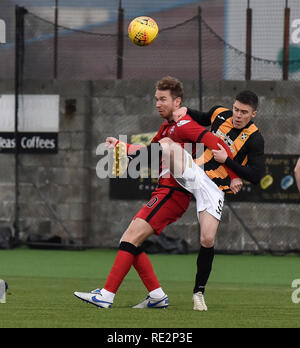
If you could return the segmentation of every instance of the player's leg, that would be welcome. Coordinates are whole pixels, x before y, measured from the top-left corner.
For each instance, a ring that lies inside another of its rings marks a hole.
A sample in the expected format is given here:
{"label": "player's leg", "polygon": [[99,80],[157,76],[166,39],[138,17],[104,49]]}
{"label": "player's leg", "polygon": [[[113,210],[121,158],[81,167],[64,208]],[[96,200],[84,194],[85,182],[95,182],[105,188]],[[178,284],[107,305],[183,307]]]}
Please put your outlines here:
{"label": "player's leg", "polygon": [[147,289],[150,296],[159,298],[163,296],[164,295],[157,277],[155,273],[151,262],[148,256],[144,250],[140,250],[136,256],[134,260],[133,265],[140,277],[143,283]]}
{"label": "player's leg", "polygon": [[[121,241],[126,241],[135,244],[137,248],[134,260],[132,264],[136,270],[148,291],[148,295],[144,301],[133,307],[134,308],[166,308],[168,305],[168,298],[161,287],[150,260],[140,245],[145,240],[146,233],[141,234],[143,238],[139,238],[139,233],[137,233],[129,227],[127,231],[124,234]],[[165,224],[159,211],[162,207],[158,210],[159,206],[167,196],[168,191],[160,195],[156,190],[153,194],[150,200],[139,212],[131,224],[139,227],[139,224],[148,226],[148,233],[147,237],[152,234],[156,233],[156,231],[160,232],[160,230],[164,228]],[[155,215],[155,208],[157,212]],[[137,224],[134,223],[135,220]]]}
{"label": "player's leg", "polygon": [[197,274],[195,284],[194,293],[200,291],[203,293],[205,292],[205,287],[207,283],[211,270],[214,257],[214,246],[215,238],[219,224],[219,222],[216,218],[206,211],[204,211],[199,213],[199,219],[201,231],[200,244],[200,249],[197,261]]}
{"label": "player's leg", "polygon": [[197,272],[195,280],[195,284],[193,292],[194,310],[206,311],[207,307],[205,303],[204,296],[205,288],[209,278],[212,268],[214,257],[214,248],[215,238],[219,224],[219,220],[206,211],[204,211],[199,213],[199,219],[201,230],[200,244],[200,248],[199,253],[197,259]]}
{"label": "player's leg", "polygon": [[79,298],[87,302],[95,305],[101,308],[110,308],[114,300],[115,295],[123,280],[129,271],[137,254],[138,246],[149,236],[154,233],[153,228],[144,220],[138,218],[133,220],[123,236],[114,263],[105,283],[103,289],[97,289],[89,293],[74,292],[74,295]]}
{"label": "player's leg", "polygon": [[[158,236],[161,233],[165,227],[180,218],[188,208],[191,196],[180,190],[182,189],[170,188],[160,188],[158,187],[148,203],[141,209],[137,216],[142,218],[149,222]],[[168,299],[161,287],[153,270],[152,264],[145,252],[141,252],[135,259],[133,265],[139,274],[144,284],[148,290],[148,294],[145,300],[132,308],[166,308],[168,305]]]}
{"label": "player's leg", "polygon": [[132,307],[136,309],[153,308],[167,308],[169,302],[168,297],[163,290],[159,282],[155,273],[151,262],[149,258],[145,252],[141,251],[134,259],[133,265],[139,275],[141,279],[148,291],[148,294],[144,300],[140,303]]}
{"label": "player's leg", "polygon": [[137,248],[151,235],[155,233],[155,232],[152,227],[148,222],[143,219],[139,218],[137,218],[132,221],[127,229],[124,233],[121,239],[121,243],[124,242],[129,243],[133,245]]}
{"label": "player's leg", "polygon": [[128,228],[122,236],[119,248],[114,264],[108,277],[105,284],[104,289],[116,295],[116,293],[124,278],[129,271],[133,263],[138,251],[138,248],[146,238],[153,234],[154,232],[153,228],[144,220],[138,218],[133,220]]}
{"label": "player's leg", "polygon": [[159,141],[161,145],[162,151],[162,155],[164,159],[165,163],[175,178],[180,177],[181,177],[185,169],[186,165],[186,157],[184,153],[184,149],[182,148],[180,144],[176,143],[169,138],[163,138],[163,139]]}
{"label": "player's leg", "polygon": [[204,211],[199,213],[199,218],[201,230],[200,244],[200,248],[199,253],[197,259],[197,272],[195,280],[195,284],[193,292],[194,310],[207,311],[207,306],[205,302],[204,296],[205,288],[209,278],[212,268],[214,257],[214,244],[215,238],[219,224],[219,221],[213,216],[206,211]]}
{"label": "player's leg", "polygon": [[[99,307],[109,308],[113,302],[115,294],[130,268],[132,264],[134,264],[144,283],[148,289],[150,297],[141,304],[147,305],[147,308],[166,308],[168,305],[168,297],[163,293],[158,281],[154,273],[151,263],[146,254],[138,255],[138,246],[149,236],[154,233],[159,234],[166,226],[180,218],[188,208],[191,198],[191,196],[177,189],[169,188],[157,188],[152,196],[150,201],[140,210],[122,237],[120,245],[120,249],[117,254],[115,262],[105,284],[103,290],[97,289],[96,292],[88,293],[75,293],[76,296]],[[160,294],[164,294],[158,302],[157,300]],[[146,308],[138,305],[136,308]]]}
{"label": "player's leg", "polygon": [[[205,173],[202,168],[195,165],[194,164],[191,170],[195,172],[195,180],[191,190],[196,200],[197,213],[201,228],[200,247],[199,254],[197,260],[197,272],[195,280],[195,285],[193,290],[194,310],[208,310],[204,300],[204,296],[205,288],[211,272],[214,256],[214,248],[215,238],[221,217],[224,198],[224,194],[218,187]],[[187,186],[188,188],[189,181],[187,181]],[[184,176],[187,175],[185,171]]]}

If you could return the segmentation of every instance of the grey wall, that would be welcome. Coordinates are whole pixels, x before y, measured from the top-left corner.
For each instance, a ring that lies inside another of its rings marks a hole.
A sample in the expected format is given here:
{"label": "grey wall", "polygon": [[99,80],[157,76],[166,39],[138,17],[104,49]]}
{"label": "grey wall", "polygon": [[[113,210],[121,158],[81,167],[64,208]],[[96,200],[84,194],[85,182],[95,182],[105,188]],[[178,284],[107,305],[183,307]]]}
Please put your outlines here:
{"label": "grey wall", "polygon": [[[77,242],[106,247],[117,247],[119,239],[133,217],[145,202],[109,200],[109,179],[97,179],[95,167],[100,158],[95,153],[97,146],[104,141],[107,136],[129,135],[157,130],[161,122],[154,108],[153,97],[155,81],[125,81],[71,82],[25,81],[24,86],[24,94],[60,94],[60,118],[59,151],[58,155],[21,155],[21,162],[21,237],[25,240],[30,233],[57,234],[65,237],[69,236]],[[257,123],[265,137],[267,153],[291,153],[296,154],[300,152],[299,105],[298,99],[300,84],[293,82],[223,82],[204,84],[204,110],[216,104],[231,107],[234,95],[241,89],[250,88],[260,95],[260,112],[257,118]],[[300,249],[300,220],[299,207],[295,205],[274,204],[234,203],[233,206],[263,247],[278,250]],[[226,205],[217,239],[216,246],[219,250],[257,250],[257,247]],[[14,213],[14,155],[0,154],[0,223],[9,223],[13,221]],[[183,218],[165,230],[168,235],[185,238],[189,242],[191,249],[197,249],[199,236],[194,204],[193,202]],[[194,82],[185,81],[185,104],[198,109],[198,88]],[[65,115],[65,101],[69,99],[76,99],[77,109],[75,115]],[[14,92],[13,81],[0,81],[0,94],[10,94]],[[55,220],[43,200],[46,199],[60,221]],[[39,194],[33,184],[39,189]]]}

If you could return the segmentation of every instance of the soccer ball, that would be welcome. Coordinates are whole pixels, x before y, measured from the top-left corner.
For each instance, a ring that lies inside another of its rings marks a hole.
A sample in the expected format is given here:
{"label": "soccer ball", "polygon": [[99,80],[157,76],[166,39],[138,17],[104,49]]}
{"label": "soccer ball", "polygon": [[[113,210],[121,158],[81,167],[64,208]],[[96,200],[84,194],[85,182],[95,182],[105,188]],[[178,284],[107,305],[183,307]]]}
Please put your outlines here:
{"label": "soccer ball", "polygon": [[138,17],[133,20],[130,24],[128,28],[128,35],[131,41],[135,44],[139,46],[146,46],[152,43],[156,38],[158,34],[159,30],[157,23],[151,18],[150,17],[142,16],[143,17]]}

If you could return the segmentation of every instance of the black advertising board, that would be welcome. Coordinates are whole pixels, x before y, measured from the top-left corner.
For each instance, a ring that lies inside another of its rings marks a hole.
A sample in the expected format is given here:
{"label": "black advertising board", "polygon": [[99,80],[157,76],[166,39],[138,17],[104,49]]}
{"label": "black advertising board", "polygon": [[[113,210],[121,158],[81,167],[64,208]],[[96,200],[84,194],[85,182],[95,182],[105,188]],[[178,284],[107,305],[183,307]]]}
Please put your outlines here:
{"label": "black advertising board", "polygon": [[[49,154],[56,154],[58,151],[58,133],[40,133],[36,132],[34,133],[24,132],[20,132],[17,137],[18,141],[17,140],[18,152],[21,153],[26,153]],[[15,153],[15,133],[0,133],[0,153]]]}
{"label": "black advertising board", "polygon": [[59,95],[31,95],[23,94],[19,100],[17,134],[15,134],[16,130],[15,117],[15,95],[0,95],[0,154],[15,153],[17,145],[18,153],[43,154],[56,154],[58,150],[59,116]]}
{"label": "black advertising board", "polygon": [[[277,203],[300,203],[300,195],[298,191],[294,176],[294,169],[299,156],[297,155],[271,155],[267,154],[265,157],[265,165],[266,169],[265,174],[258,186],[253,185],[248,182],[244,182],[244,185],[241,191],[238,195],[227,195],[226,197],[229,201],[236,202],[254,202]],[[110,198],[113,199],[136,200],[148,200],[157,184],[157,179],[153,179],[149,178],[145,179],[137,178],[139,179],[123,178],[121,179],[110,179]]]}
{"label": "black advertising board", "polygon": [[120,179],[110,179],[110,199],[139,200],[147,200],[151,195],[157,185],[157,179],[153,179],[149,178],[145,179],[139,179],[124,178]]}
{"label": "black advertising board", "polygon": [[299,156],[295,155],[266,155],[265,161],[266,171],[265,175],[261,181],[260,186],[260,194],[261,200],[265,202],[282,203],[300,203],[300,197],[294,175],[294,169],[298,160]]}

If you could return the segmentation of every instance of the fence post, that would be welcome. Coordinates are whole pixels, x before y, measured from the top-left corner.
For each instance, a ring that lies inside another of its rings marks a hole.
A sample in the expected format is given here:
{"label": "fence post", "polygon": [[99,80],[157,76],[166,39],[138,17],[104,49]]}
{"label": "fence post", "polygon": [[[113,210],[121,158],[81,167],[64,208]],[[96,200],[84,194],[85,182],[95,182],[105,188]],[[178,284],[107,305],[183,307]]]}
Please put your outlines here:
{"label": "fence post", "polygon": [[123,56],[124,36],[124,10],[122,7],[122,0],[119,0],[118,20],[118,36],[117,55],[117,79],[122,79],[123,77]]}
{"label": "fence post", "polygon": [[284,36],[283,41],[284,39],[283,47],[284,45],[283,54],[283,61],[282,65],[283,71],[283,80],[288,80],[289,72],[289,50],[290,28],[289,30],[290,22],[290,9],[288,6],[288,0],[286,0],[285,10],[284,15]]}
{"label": "fence post", "polygon": [[203,86],[202,67],[202,10],[200,6],[198,8],[198,59],[199,57],[198,62],[199,66],[198,67],[198,76],[199,82],[198,80],[199,88],[199,110],[202,111],[203,111]]}
{"label": "fence post", "polygon": [[250,0],[248,0],[247,10],[246,15],[246,58],[245,77],[246,80],[251,80],[251,66],[252,46],[252,10],[250,7]]}
{"label": "fence post", "polygon": [[19,145],[18,126],[19,104],[19,99],[20,89],[22,85],[23,76],[24,58],[25,49],[24,36],[24,18],[27,12],[25,8],[17,6],[15,8],[16,25],[15,42],[15,128],[14,132],[15,148],[15,215],[14,219],[15,237],[16,241],[20,240],[19,239]]}
{"label": "fence post", "polygon": [[[202,65],[202,9],[199,5],[198,10],[198,84],[199,94],[198,99],[199,97],[199,110],[203,112],[203,86]],[[198,246],[200,246],[200,236],[201,230],[199,222],[197,225],[198,231],[198,238],[197,243],[198,241]]]}
{"label": "fence post", "polygon": [[54,18],[55,16],[54,29],[54,43],[53,62],[53,78],[56,79],[57,79],[57,67],[58,61],[57,63],[58,57],[58,5],[58,0],[55,0],[55,11]]}
{"label": "fence post", "polygon": [[6,43],[6,24],[4,20],[0,19],[0,45]]}

